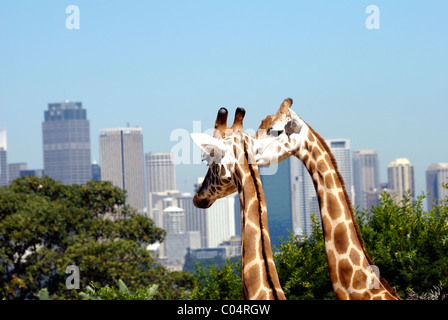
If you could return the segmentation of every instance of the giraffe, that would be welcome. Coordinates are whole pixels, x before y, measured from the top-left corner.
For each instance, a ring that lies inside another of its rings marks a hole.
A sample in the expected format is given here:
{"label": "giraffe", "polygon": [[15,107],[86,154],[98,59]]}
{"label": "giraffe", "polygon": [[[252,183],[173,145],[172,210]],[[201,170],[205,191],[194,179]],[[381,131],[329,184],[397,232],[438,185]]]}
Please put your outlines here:
{"label": "giraffe", "polygon": [[192,133],[191,138],[204,151],[204,157],[208,162],[209,167],[206,176],[196,192],[193,201],[195,206],[199,208],[208,208],[218,199],[238,191],[240,201],[242,229],[241,250],[242,290],[244,299],[257,300],[282,300],[286,299],[280,284],[272,255],[268,225],[266,203],[257,166],[253,158],[252,149],[255,142],[254,138],[243,132],[243,119],[246,111],[241,107],[236,110],[234,123],[230,129],[226,125],[228,112],[225,108],[221,108],[218,113],[213,137],[200,133]]}
{"label": "giraffe", "polygon": [[328,266],[333,289],[338,299],[343,300],[375,300],[396,300],[401,299],[384,278],[379,277],[378,270],[369,257],[360,234],[359,227],[355,219],[354,213],[335,159],[323,138],[290,109],[293,99],[287,98],[282,104],[275,115],[270,115],[263,120],[256,134],[256,139],[260,139],[273,134],[278,137],[263,150],[254,154],[256,162],[260,166],[283,161],[290,156],[295,156],[304,163],[312,179],[316,191],[321,212],[321,219],[324,236]]}

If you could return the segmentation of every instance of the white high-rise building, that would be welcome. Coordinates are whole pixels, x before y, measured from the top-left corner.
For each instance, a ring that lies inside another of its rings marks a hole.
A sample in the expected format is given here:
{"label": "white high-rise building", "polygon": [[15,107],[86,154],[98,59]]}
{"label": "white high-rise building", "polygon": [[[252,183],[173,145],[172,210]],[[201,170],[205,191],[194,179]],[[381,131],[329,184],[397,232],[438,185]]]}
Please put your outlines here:
{"label": "white high-rise building", "polygon": [[172,153],[145,153],[146,179],[146,187],[147,193],[156,192],[161,192],[169,190],[175,190],[176,188],[175,167]]}
{"label": "white high-rise building", "polygon": [[434,203],[439,204],[442,199],[448,198],[448,189],[442,187],[442,183],[448,183],[448,163],[435,163],[428,167],[426,171],[426,180],[428,196],[427,197],[427,206],[429,211],[433,207]]}
{"label": "white high-rise building", "polygon": [[206,209],[207,211],[206,215],[207,221],[206,220],[207,243],[207,248],[216,247],[220,244],[226,240],[231,236],[235,235],[235,220],[234,209],[235,193],[226,197],[216,200],[214,204],[210,208]]}
{"label": "white high-rise building", "polygon": [[379,175],[378,155],[376,150],[353,150],[353,181],[355,196],[355,205],[363,208],[370,209],[369,195],[374,192],[378,193],[380,188]]}
{"label": "white high-rise building", "polygon": [[347,193],[349,196],[351,201],[353,202],[352,177],[351,179],[352,170],[352,166],[350,146],[350,141],[347,139],[327,139],[326,142],[330,148],[330,149],[334,156],[337,163],[338,169],[344,181],[345,186]]}
{"label": "white high-rise building", "polygon": [[8,171],[7,150],[7,133],[6,129],[1,129],[0,132],[0,186],[5,186],[7,185],[9,180],[8,175]]}
{"label": "white high-rise building", "polygon": [[414,167],[407,158],[400,158],[395,160],[388,165],[388,187],[391,191],[397,195],[396,202],[403,200],[405,192],[410,191],[413,199],[415,192]]}
{"label": "white high-rise building", "polygon": [[100,155],[101,177],[101,181],[110,181],[116,186],[127,191],[127,204],[136,209],[140,213],[144,213],[145,204],[144,181],[143,150],[143,137],[141,128],[137,128],[126,127],[126,128],[100,129]]}

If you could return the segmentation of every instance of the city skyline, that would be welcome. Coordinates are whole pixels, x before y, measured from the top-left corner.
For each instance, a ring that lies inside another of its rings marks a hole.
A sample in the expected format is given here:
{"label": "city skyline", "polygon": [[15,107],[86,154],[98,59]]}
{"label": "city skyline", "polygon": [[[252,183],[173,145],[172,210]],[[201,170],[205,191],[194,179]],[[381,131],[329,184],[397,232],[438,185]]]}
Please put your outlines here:
{"label": "city skyline", "polygon": [[[360,196],[359,190],[362,194],[370,191],[381,192],[379,184],[384,183],[393,189],[394,178],[391,178],[391,167],[397,164],[402,165],[410,165],[412,172],[412,182],[406,182],[405,184],[411,186],[410,189],[414,197],[420,194],[416,193],[414,167],[407,158],[398,158],[393,160],[386,168],[387,174],[387,181],[378,181],[379,172],[378,161],[378,154],[376,150],[355,150],[351,151],[350,144],[350,139],[325,139],[337,162],[342,176],[347,187],[347,191],[355,206],[370,208],[366,205],[365,200],[354,200]],[[138,150],[144,154],[144,168],[139,172],[144,172],[144,179],[145,189],[143,198],[147,197],[148,193],[155,192],[163,192],[169,190],[189,194],[195,190],[191,185],[189,190],[182,190],[176,186],[176,163],[175,155],[170,152],[144,152],[143,147],[143,136],[141,127],[128,127],[109,129],[100,129],[99,135],[101,140],[113,133],[120,133],[122,137],[120,142],[115,147],[121,145],[121,150],[114,153],[123,155],[125,154],[123,146],[123,137],[130,135],[133,131],[138,131],[139,135]],[[55,137],[60,142],[61,137],[72,136],[81,136],[83,142],[86,141],[88,147],[90,147],[90,136],[86,137],[85,131],[85,127],[89,128],[89,123],[86,117],[86,110],[82,108],[82,102],[66,101],[59,103],[48,103],[48,110],[44,112],[46,120],[42,123],[44,140],[43,146],[44,152],[50,150],[56,150],[58,144],[53,143],[53,147],[45,140],[54,142]],[[11,163],[7,160],[7,129],[0,129],[0,145],[2,170],[0,170],[0,176],[3,180],[3,186],[8,184],[13,180],[8,176],[8,168],[14,171],[14,176],[19,177],[22,171],[32,175],[35,170],[42,175],[43,169],[37,169],[27,170],[27,162]],[[295,174],[301,176],[301,181],[304,194],[297,195],[295,202],[300,201],[307,201],[312,208],[317,209],[317,203],[314,188],[308,176],[304,177],[306,171],[301,166]],[[375,160],[363,159],[357,161],[365,162],[370,166],[374,166],[374,171],[369,173],[368,179],[375,180],[367,182],[371,185],[369,190],[364,190],[365,186],[362,187],[358,184],[366,184],[362,180],[363,178],[356,183],[356,176],[358,171],[356,158],[369,156],[373,155]],[[67,120],[70,124],[74,120],[84,120],[88,125],[56,125],[49,133],[45,133],[45,126],[49,120],[54,121]],[[124,175],[116,177],[117,174],[112,174],[111,168],[105,171],[104,180],[114,181],[114,184],[122,188],[124,184]],[[65,181],[64,178],[71,171],[69,170],[64,174],[58,173],[53,178],[63,183],[83,183],[87,182],[84,173],[82,177],[85,181],[76,182],[69,180]],[[302,219],[294,216],[304,210],[309,215],[309,209],[297,209],[294,200],[291,204],[292,219]],[[422,191],[426,193],[431,190],[428,186],[428,172],[434,164],[433,162],[425,171],[425,189]],[[101,170],[101,166],[96,161],[92,161],[89,166],[89,176],[92,177],[93,166],[97,167],[96,170]],[[85,143],[79,143],[77,141],[67,142],[60,144],[63,150],[62,145],[74,145],[74,152],[79,144],[83,147]],[[261,172],[261,175],[271,175],[276,172],[271,169],[264,168]],[[143,212],[144,208],[142,200],[138,200],[133,199],[132,202],[139,203],[138,207],[139,212]],[[402,185],[397,191],[400,200],[406,188]],[[136,148],[128,147],[127,156],[135,160],[135,155],[128,153]],[[103,140],[103,147],[100,142],[100,153],[106,153]],[[308,193],[307,200],[300,200],[300,197],[304,197]],[[74,161],[65,157],[66,162],[72,163]],[[434,196],[429,195],[431,203]],[[147,208],[148,215],[152,208]],[[201,178],[203,176],[197,176],[193,179]],[[291,179],[294,176],[291,170]],[[75,152],[75,160],[78,157]],[[103,157],[112,159],[110,155],[107,157]],[[103,159],[103,165],[107,162]],[[378,186],[372,188],[372,184]],[[375,164],[370,163],[374,160]],[[137,189],[142,190],[141,186]],[[293,183],[291,180],[291,189]],[[366,194],[361,196],[365,198]],[[73,134],[69,133],[73,130]],[[115,139],[117,143],[119,139]]]}
{"label": "city skyline", "polygon": [[[407,157],[415,166],[416,194],[426,191],[425,170],[433,163],[448,161],[448,150],[443,143],[448,137],[445,120],[448,116],[446,92],[448,67],[447,21],[444,14],[448,9],[448,4],[434,1],[392,2],[377,1],[382,25],[377,31],[366,28],[366,8],[371,2],[279,1],[207,3],[199,1],[134,2],[73,1],[74,3],[21,1],[2,3],[0,13],[0,37],[2,41],[0,85],[0,129],[6,128],[8,133],[8,163],[26,162],[31,169],[44,168],[40,122],[42,111],[50,101],[79,100],[89,112],[92,155],[92,161],[99,161],[99,142],[94,133],[105,127],[141,126],[145,135],[144,152],[169,152],[177,142],[170,139],[171,133],[178,128],[193,132],[194,121],[200,121],[203,131],[212,127],[218,109],[224,105],[231,112],[241,105],[246,109],[245,129],[256,129],[264,116],[274,113],[283,99],[290,96],[294,99],[293,110],[312,126],[322,137],[350,139],[352,149],[376,149],[379,155],[381,183],[387,180],[385,167],[395,158]],[[205,164],[182,165],[177,166],[177,189],[191,192],[197,176],[204,175]],[[69,29],[66,25],[66,7],[70,4],[78,5],[80,14],[80,29]]]}

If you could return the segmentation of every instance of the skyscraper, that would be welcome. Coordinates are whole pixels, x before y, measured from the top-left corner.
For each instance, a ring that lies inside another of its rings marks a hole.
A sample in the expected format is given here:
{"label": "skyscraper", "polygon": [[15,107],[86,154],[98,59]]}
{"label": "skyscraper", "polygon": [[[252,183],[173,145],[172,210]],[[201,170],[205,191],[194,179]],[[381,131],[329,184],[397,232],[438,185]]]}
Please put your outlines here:
{"label": "skyscraper", "polygon": [[6,186],[8,183],[8,172],[7,151],[7,138],[6,129],[1,129],[0,132],[0,186]]}
{"label": "skyscraper", "polygon": [[442,187],[442,183],[448,183],[448,163],[437,163],[430,165],[426,171],[426,180],[428,196],[427,197],[427,206],[429,211],[433,207],[434,203],[439,204],[442,199],[448,198],[448,190]]}
{"label": "skyscraper", "polygon": [[413,198],[415,194],[414,169],[414,166],[410,163],[408,159],[404,158],[400,158],[395,160],[388,165],[388,188],[392,190],[397,195],[396,202],[403,200],[405,192],[410,190]]}
{"label": "skyscraper", "polygon": [[90,128],[86,110],[82,108],[82,102],[74,102],[66,101],[59,103],[48,103],[48,110],[44,112],[45,121],[42,123],[43,141],[44,167],[45,174],[58,181],[64,184],[84,184],[92,178],[91,163]]}
{"label": "skyscraper", "polygon": [[27,163],[12,163],[8,164],[8,184],[11,184],[13,180],[20,177],[20,172],[24,170],[27,170]]}
{"label": "skyscraper", "polygon": [[271,245],[276,246],[280,246],[280,239],[287,239],[289,232],[294,232],[293,225],[293,213],[291,173],[291,158],[288,159],[278,164],[277,172],[274,174],[265,174],[269,167],[261,167],[260,170],[261,179],[266,200],[268,221],[268,226],[271,239]]}
{"label": "skyscraper", "polygon": [[176,190],[175,168],[173,160],[173,153],[145,153],[146,177],[146,187],[147,193],[154,192],[160,192],[168,190]]}
{"label": "skyscraper", "polygon": [[311,178],[304,164],[300,160],[295,157],[290,157],[292,192],[292,205],[294,214],[293,215],[293,223],[294,233],[300,237],[312,234],[312,223],[311,216],[314,215],[319,218],[320,212],[315,189]]}
{"label": "skyscraper", "polygon": [[100,129],[100,155],[101,181],[110,181],[116,186],[127,191],[127,204],[138,210],[138,212],[143,214],[145,205],[144,182],[143,149],[143,145],[142,128],[128,128]]}
{"label": "skyscraper", "polygon": [[351,171],[350,147],[350,143],[348,139],[327,139],[326,142],[330,148],[331,151],[334,156],[337,163],[338,169],[344,181],[345,186],[347,193],[349,196],[351,201],[353,201],[352,188],[352,181],[351,177],[352,169]]}
{"label": "skyscraper", "polygon": [[353,150],[353,181],[355,196],[355,205],[363,208],[370,209],[370,196],[375,196],[374,192],[379,192],[379,174],[378,155],[376,150]]}

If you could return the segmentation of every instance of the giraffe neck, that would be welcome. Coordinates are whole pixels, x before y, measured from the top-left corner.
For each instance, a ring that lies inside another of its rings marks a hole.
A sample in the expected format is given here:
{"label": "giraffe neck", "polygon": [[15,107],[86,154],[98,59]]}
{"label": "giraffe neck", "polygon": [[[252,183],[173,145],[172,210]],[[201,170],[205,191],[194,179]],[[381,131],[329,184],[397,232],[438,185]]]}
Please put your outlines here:
{"label": "giraffe neck", "polygon": [[397,299],[398,297],[382,277],[380,282],[374,275],[375,268],[365,249],[344,184],[342,177],[339,173],[334,158],[324,140],[309,126],[302,134],[307,134],[300,152],[295,154],[305,165],[313,181],[321,211],[322,228],[324,233],[325,247],[330,275],[334,291],[338,299]]}
{"label": "giraffe neck", "polygon": [[242,252],[241,257],[242,277],[243,295],[245,299],[263,299],[270,300],[285,299],[285,297],[279,281],[272,254],[268,226],[266,202],[260,179],[258,168],[254,162],[250,162],[251,153],[248,152],[247,141],[244,141],[244,161],[236,166],[237,185],[239,194],[241,211],[242,229]]}

